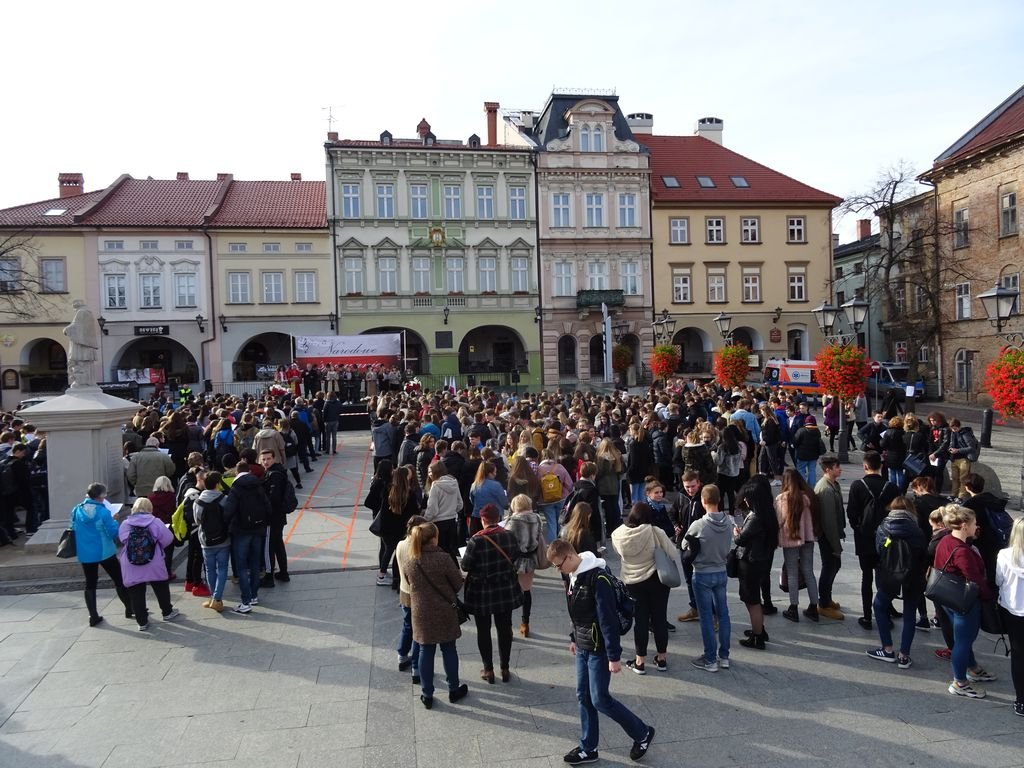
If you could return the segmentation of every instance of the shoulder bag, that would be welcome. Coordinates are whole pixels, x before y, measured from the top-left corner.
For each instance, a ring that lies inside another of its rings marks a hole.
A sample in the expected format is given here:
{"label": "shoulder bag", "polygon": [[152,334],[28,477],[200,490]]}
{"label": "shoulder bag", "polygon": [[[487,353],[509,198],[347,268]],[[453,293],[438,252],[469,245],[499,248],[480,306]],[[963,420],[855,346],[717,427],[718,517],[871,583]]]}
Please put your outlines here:
{"label": "shoulder bag", "polygon": [[660,582],[665,586],[671,589],[680,586],[681,580],[679,569],[674,559],[657,544],[657,539],[655,535],[654,554],[654,558],[657,574]]}
{"label": "shoulder bag", "polygon": [[929,576],[925,590],[925,596],[933,601],[941,607],[947,608],[961,615],[968,613],[974,606],[978,599],[979,587],[977,583],[967,580],[962,575],[945,572],[956,550],[966,545],[960,543],[950,554],[942,568],[932,570]]}
{"label": "shoulder bag", "polygon": [[[459,598],[456,593],[452,595],[450,604],[455,611],[457,620],[460,625],[466,623],[469,618],[469,614],[464,603]],[[431,587],[444,601],[448,602],[449,598],[434,584],[422,567],[421,563],[417,562],[417,566],[424,578]]]}
{"label": "shoulder bag", "polygon": [[56,557],[63,559],[68,559],[76,557],[77,552],[75,531],[70,527],[63,531],[57,546],[56,553]]}
{"label": "shoulder bag", "polygon": [[911,454],[906,457],[903,463],[903,469],[909,473],[916,477],[921,475],[924,472],[925,464],[924,460],[916,455]]}

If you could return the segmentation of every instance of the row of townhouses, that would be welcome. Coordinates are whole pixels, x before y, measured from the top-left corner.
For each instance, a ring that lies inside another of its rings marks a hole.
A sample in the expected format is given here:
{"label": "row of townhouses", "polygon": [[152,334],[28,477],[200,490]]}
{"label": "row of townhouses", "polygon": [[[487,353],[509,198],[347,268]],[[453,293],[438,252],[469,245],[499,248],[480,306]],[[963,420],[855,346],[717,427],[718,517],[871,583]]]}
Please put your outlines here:
{"label": "row of townhouses", "polygon": [[732,316],[731,336],[752,348],[755,366],[770,356],[808,357],[822,344],[811,309],[829,296],[832,246],[831,214],[840,201],[724,147],[722,120],[701,119],[693,136],[655,135],[650,113],[623,114],[614,92],[554,93],[538,112],[501,110],[499,103],[485,102],[485,137],[438,138],[425,118],[407,139],[384,130],[375,140],[345,139],[331,131],[325,144],[326,180],[242,181],[221,173],[215,180],[118,178],[105,189],[86,192],[81,174],[60,174],[58,197],[0,211],[0,229],[8,245],[0,260],[2,402],[7,408],[29,393],[59,392],[66,382],[64,326],[72,315],[71,301],[83,298],[102,326],[97,378],[108,381],[169,381],[226,388],[263,380],[292,357],[294,336],[401,332],[406,369],[418,373],[505,386],[588,386],[603,380],[602,304],[612,315],[613,341],[631,351],[630,380],[640,379],[657,336],[680,347],[684,374],[709,373],[713,350],[724,342],[714,317]]}

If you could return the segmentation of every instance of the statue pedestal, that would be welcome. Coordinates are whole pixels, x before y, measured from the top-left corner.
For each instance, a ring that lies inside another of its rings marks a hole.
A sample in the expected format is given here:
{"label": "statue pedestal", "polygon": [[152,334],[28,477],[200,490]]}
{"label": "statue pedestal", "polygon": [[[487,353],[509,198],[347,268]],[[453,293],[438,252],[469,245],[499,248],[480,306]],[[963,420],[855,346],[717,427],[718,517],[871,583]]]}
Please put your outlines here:
{"label": "statue pedestal", "polygon": [[44,523],[25,545],[26,553],[54,552],[61,533],[67,526],[72,508],[84,499],[88,485],[94,482],[104,483],[108,490],[107,498],[112,502],[125,502],[126,496],[122,458],[122,425],[131,419],[139,405],[105,394],[97,386],[71,386],[64,395],[26,409],[19,414],[36,426],[47,438],[48,488],[50,519]]}

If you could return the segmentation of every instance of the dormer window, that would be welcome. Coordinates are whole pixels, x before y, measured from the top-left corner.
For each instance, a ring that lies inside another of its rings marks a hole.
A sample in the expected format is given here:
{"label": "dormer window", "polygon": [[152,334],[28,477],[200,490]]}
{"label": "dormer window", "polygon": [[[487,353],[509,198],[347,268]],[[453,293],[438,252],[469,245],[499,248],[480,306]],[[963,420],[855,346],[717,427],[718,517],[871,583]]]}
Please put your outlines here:
{"label": "dormer window", "polygon": [[392,134],[386,130],[380,134],[380,141],[383,146],[390,146],[392,143]]}
{"label": "dormer window", "polygon": [[580,129],[580,152],[591,152],[591,133],[589,125],[583,124]]}
{"label": "dormer window", "polygon": [[427,132],[423,137],[423,141],[425,146],[433,146],[436,140],[436,136],[431,132]]}
{"label": "dormer window", "polygon": [[592,138],[593,150],[595,152],[604,152],[604,135],[602,126],[598,125],[594,127]]}

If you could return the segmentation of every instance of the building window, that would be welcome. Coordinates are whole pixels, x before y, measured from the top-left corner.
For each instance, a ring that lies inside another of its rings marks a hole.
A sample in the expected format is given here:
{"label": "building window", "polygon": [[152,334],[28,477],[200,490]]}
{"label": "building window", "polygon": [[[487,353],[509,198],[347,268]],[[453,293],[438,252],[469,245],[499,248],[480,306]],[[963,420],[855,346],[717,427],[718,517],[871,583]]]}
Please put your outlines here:
{"label": "building window", "polygon": [[894,355],[896,363],[906,363],[908,358],[908,343],[905,341],[894,341]]}
{"label": "building window", "polygon": [[295,288],[294,296],[297,303],[311,303],[316,302],[316,273],[312,271],[298,271],[294,272]]}
{"label": "building window", "polygon": [[1002,287],[1012,289],[1018,291],[1018,296],[1011,310],[1010,314],[1015,315],[1020,313],[1020,298],[1019,294],[1020,284],[1020,272],[1004,274],[1000,277],[1000,283]]}
{"label": "building window", "polygon": [[707,277],[708,303],[721,303],[726,302],[726,276],[724,272],[724,268],[714,268],[709,270]]}
{"label": "building window", "polygon": [[703,175],[695,176],[699,186],[702,188],[715,188],[715,183],[713,179],[709,176]]}
{"label": "building window", "polygon": [[464,293],[464,257],[448,257],[446,260],[446,281],[448,293]]}
{"label": "building window", "polygon": [[306,242],[297,242],[295,245],[296,252],[313,252],[312,243]]}
{"label": "building window", "polygon": [[665,187],[672,189],[677,189],[681,186],[679,181],[677,177],[673,176],[662,176],[662,181]]}
{"label": "building window", "polygon": [[759,218],[755,217],[745,217],[741,219],[741,241],[744,243],[760,243],[760,237]]}
{"label": "building window", "polygon": [[388,257],[378,257],[377,261],[378,271],[378,291],[382,294],[397,294],[397,263],[398,261],[396,257],[386,256]]}
{"label": "building window", "polygon": [[842,279],[844,275],[844,269],[842,265],[840,265],[835,267],[835,279]]}
{"label": "building window", "polygon": [[140,240],[139,246],[140,250],[159,250],[159,242],[156,240]]}
{"label": "building window", "polygon": [[193,240],[175,240],[175,250],[193,250]]}
{"label": "building window", "polygon": [[806,275],[804,267],[790,267],[788,270],[788,301],[793,302],[802,302],[807,300],[806,291]]}
{"label": "building window", "polygon": [[670,244],[689,244],[688,226],[689,222],[689,218],[672,218],[669,223],[670,225]]}
{"label": "building window", "polygon": [[427,186],[423,184],[413,184],[409,186],[410,196],[410,216],[414,219],[425,219],[428,217]]}
{"label": "building window", "polygon": [[954,363],[955,373],[955,389],[958,391],[969,391],[971,387],[972,369],[972,353],[965,349],[961,349],[956,352]]}
{"label": "building window", "polygon": [[363,278],[364,264],[362,257],[346,257],[343,264],[344,270],[344,286],[346,295],[362,294],[364,282]]}
{"label": "building window", "polygon": [[569,193],[554,193],[552,196],[552,227],[571,227],[570,204],[570,197]]}
{"label": "building window", "polygon": [[283,278],[283,272],[266,272],[262,274],[263,294],[263,303],[284,303]]}
{"label": "building window", "polygon": [[513,293],[529,293],[529,258],[520,256],[511,258],[511,267],[512,289]]}
{"label": "building window", "polygon": [[620,262],[619,270],[620,272],[620,284],[623,291],[624,295],[641,295],[639,273],[639,262],[631,261]]}
{"label": "building window", "polygon": [[482,257],[478,259],[479,273],[479,288],[480,292],[496,292],[496,258],[492,257]]}
{"label": "building window", "polygon": [[897,315],[903,315],[906,311],[906,292],[904,286],[894,287],[893,294],[894,305]]}
{"label": "building window", "polygon": [[756,267],[744,267],[742,279],[742,301],[745,303],[755,303],[761,301],[760,269]]}
{"label": "building window", "polygon": [[161,284],[162,282],[160,274],[141,274],[140,281],[141,308],[159,308],[162,306],[161,297]]}
{"label": "building window", "polygon": [[40,289],[42,293],[62,293],[66,291],[65,261],[60,258],[44,258],[40,260],[41,282]]}
{"label": "building window", "polygon": [[792,216],[787,218],[787,242],[792,243],[806,243],[806,222],[805,217],[796,217]]}
{"label": "building window", "polygon": [[522,186],[511,186],[509,189],[509,218],[515,220],[526,220],[526,187]]}
{"label": "building window", "polygon": [[360,214],[360,185],[357,183],[344,183],[342,186],[342,216],[345,218],[359,218]]}
{"label": "building window", "polygon": [[247,272],[232,272],[228,273],[229,293],[228,302],[234,304],[245,304],[250,303],[250,274]]}
{"label": "building window", "polygon": [[961,208],[954,211],[954,248],[963,248],[969,246],[969,210],[966,208]]}
{"label": "building window", "polygon": [[927,289],[923,286],[918,285],[915,289],[915,312],[921,312],[926,310],[928,305],[928,298]]}
{"label": "building window", "polygon": [[1001,198],[1000,233],[1003,236],[1017,234],[1017,217],[1016,192],[1003,193]]}
{"label": "building window", "polygon": [[247,251],[247,244],[239,242],[233,242],[229,244],[229,252],[238,253],[243,253]]}
{"label": "building window", "polygon": [[105,240],[104,243],[104,250],[124,250],[124,240]]}
{"label": "building window", "polygon": [[587,286],[589,290],[606,290],[608,286],[608,266],[607,262],[599,261],[591,261],[587,263]]}
{"label": "building window", "polygon": [[637,226],[636,205],[637,195],[632,193],[624,193],[618,195],[618,201],[619,219],[618,226],[621,228],[632,228]]}
{"label": "building window", "polygon": [[672,278],[672,302],[675,303],[685,304],[692,303],[691,273],[689,269],[673,269]]}
{"label": "building window", "polygon": [[490,220],[494,218],[494,186],[477,186],[477,218]]}
{"label": "building window", "polygon": [[183,273],[174,275],[175,287],[175,306],[178,308],[188,308],[197,306],[197,278],[195,274],[187,273]]}
{"label": "building window", "polygon": [[591,134],[589,126],[585,124],[581,126],[580,133],[580,152],[591,152],[591,144],[590,140]]}
{"label": "building window", "polygon": [[426,294],[430,293],[431,287],[431,261],[429,257],[413,257],[411,261],[412,273],[412,288],[414,293],[419,294]]}
{"label": "building window", "polygon": [[706,218],[706,244],[721,244],[725,242],[724,225],[724,219],[716,217]]}
{"label": "building window", "polygon": [[743,176],[734,175],[729,177],[736,188],[749,188],[750,185],[747,179]]}
{"label": "building window", "polygon": [[461,186],[455,185],[446,185],[443,187],[444,209],[444,217],[447,219],[458,219],[462,218],[461,194],[462,190]]}
{"label": "building window", "polygon": [[389,183],[376,184],[376,193],[377,217],[387,219],[394,218],[394,185]]}
{"label": "building window", "polygon": [[853,264],[853,275],[860,275],[864,273],[864,262],[857,262]]}
{"label": "building window", "polygon": [[127,282],[126,275],[120,274],[104,276],[104,292],[105,296],[104,307],[107,309],[127,309]]}
{"label": "building window", "polygon": [[264,242],[262,245],[264,253],[279,253],[281,249],[280,247],[280,243],[276,242]]}
{"label": "building window", "polygon": [[0,292],[5,293],[15,292],[22,289],[21,282],[21,277],[20,260],[16,258],[4,258],[0,260]]}
{"label": "building window", "polygon": [[963,320],[971,318],[971,296],[969,283],[959,283],[955,285],[956,320]]}
{"label": "building window", "polygon": [[846,295],[845,291],[836,291],[836,306],[841,307],[846,301]]}
{"label": "building window", "polygon": [[586,193],[585,198],[586,222],[586,227],[604,227],[604,197],[603,193]]}
{"label": "building window", "polygon": [[592,151],[597,152],[604,152],[604,135],[602,126],[598,125],[594,127],[592,137],[592,144],[593,146]]}
{"label": "building window", "polygon": [[561,261],[553,264],[553,296],[571,296],[575,294],[575,271],[573,262]]}
{"label": "building window", "polygon": [[928,345],[921,345],[918,350],[918,363],[930,363],[930,351]]}

